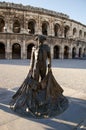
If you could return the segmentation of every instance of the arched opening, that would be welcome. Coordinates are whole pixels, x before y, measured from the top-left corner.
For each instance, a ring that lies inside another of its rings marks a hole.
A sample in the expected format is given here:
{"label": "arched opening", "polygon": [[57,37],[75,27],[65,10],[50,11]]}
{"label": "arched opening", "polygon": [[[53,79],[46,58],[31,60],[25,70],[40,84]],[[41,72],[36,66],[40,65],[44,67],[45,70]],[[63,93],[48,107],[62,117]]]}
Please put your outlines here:
{"label": "arched opening", "polygon": [[83,55],[83,57],[86,57],[86,48],[84,48]]}
{"label": "arched opening", "polygon": [[86,38],[86,32],[84,32],[84,38]]}
{"label": "arched opening", "polygon": [[75,58],[76,56],[76,49],[77,48],[73,47],[72,52],[72,58]]}
{"label": "arched opening", "polygon": [[79,59],[82,55],[82,48],[79,48]]}
{"label": "arched opening", "polygon": [[57,36],[59,36],[60,26],[59,24],[55,24],[54,27],[54,32],[55,36],[59,37]]}
{"label": "arched opening", "polygon": [[32,20],[28,22],[28,26],[29,32],[30,34],[34,34],[35,32],[35,21]]}
{"label": "arched opening", "polygon": [[42,34],[44,35],[48,35],[48,23],[44,22],[43,24],[42,22]]}
{"label": "arched opening", "polygon": [[82,30],[80,30],[79,33],[79,37],[82,37]]}
{"label": "arched opening", "polygon": [[16,33],[20,33],[20,24],[18,20],[15,20],[13,24],[13,32]]}
{"label": "arched opening", "polygon": [[16,44],[13,44],[12,49],[12,59],[21,59],[21,47],[18,43],[14,43]]}
{"label": "arched opening", "polygon": [[66,46],[64,48],[64,59],[68,59],[69,53],[69,48],[70,47]]}
{"label": "arched opening", "polygon": [[2,43],[0,43],[0,59],[5,59],[5,45]]}
{"label": "arched opening", "polygon": [[35,45],[32,43],[28,45],[27,48],[27,59],[30,59],[31,57],[32,47]]}
{"label": "arched opening", "polygon": [[76,28],[73,28],[73,36],[77,35],[76,34]]}
{"label": "arched opening", "polygon": [[1,18],[0,19],[0,32],[4,32],[5,21]]}
{"label": "arched opening", "polygon": [[55,47],[54,45],[54,59],[59,59],[60,47],[56,45]]}
{"label": "arched opening", "polygon": [[69,26],[65,26],[64,31],[64,37],[67,38],[69,31]]}

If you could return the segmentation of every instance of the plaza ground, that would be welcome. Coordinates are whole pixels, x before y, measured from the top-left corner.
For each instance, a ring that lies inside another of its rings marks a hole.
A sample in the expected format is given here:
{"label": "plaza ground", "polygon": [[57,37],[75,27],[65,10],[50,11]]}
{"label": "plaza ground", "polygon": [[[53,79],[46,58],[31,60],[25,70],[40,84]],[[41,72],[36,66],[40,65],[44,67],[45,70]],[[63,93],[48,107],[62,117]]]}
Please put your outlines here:
{"label": "plaza ground", "polygon": [[22,117],[18,115],[9,109],[9,102],[13,94],[15,93],[19,86],[20,86],[27,75],[29,68],[30,60],[0,60],[0,130],[85,130],[86,128],[86,60],[77,60],[79,59],[71,60],[63,60],[59,59],[61,60],[52,60],[52,70],[55,77],[57,81],[62,87],[64,89],[64,93],[62,94],[68,98],[69,102],[69,106],[67,110],[63,113],[53,118],[45,119],[34,119],[27,117]]}

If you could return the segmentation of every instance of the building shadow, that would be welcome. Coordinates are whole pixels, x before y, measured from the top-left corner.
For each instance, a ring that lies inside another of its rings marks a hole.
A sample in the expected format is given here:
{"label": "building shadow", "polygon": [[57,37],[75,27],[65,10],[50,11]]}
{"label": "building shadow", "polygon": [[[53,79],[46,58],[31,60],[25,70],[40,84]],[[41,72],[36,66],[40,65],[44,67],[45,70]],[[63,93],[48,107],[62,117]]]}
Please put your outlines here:
{"label": "building shadow", "polygon": [[[77,98],[71,97],[67,97],[69,101],[69,107],[64,112],[59,115],[55,117],[49,118],[38,119],[22,115],[17,113],[13,111],[9,108],[9,103],[11,99],[12,96],[18,88],[11,89],[9,90],[4,88],[2,89],[1,87],[0,92],[0,109],[7,113],[9,113],[13,115],[14,113],[14,117],[16,115],[21,118],[23,119],[24,118],[33,122],[38,123],[41,125],[41,124],[43,125],[45,130],[62,130],[66,129],[67,130],[72,130],[76,125],[77,127],[77,124],[84,120],[84,119],[86,116],[86,100],[84,100]],[[63,128],[65,129],[62,129]]]}
{"label": "building shadow", "polygon": [[[74,59],[52,59],[52,68],[65,68],[68,69],[66,68],[79,69],[86,69],[86,60]],[[30,59],[23,59],[25,60],[19,59],[13,59],[11,60],[0,60],[0,64],[9,65],[25,66],[29,66],[30,64]]]}
{"label": "building shadow", "polygon": [[86,60],[72,59],[66,59],[60,60],[62,59],[54,60],[56,59],[52,60],[52,67],[55,68],[61,68],[70,69],[68,68],[73,69],[86,69]]}
{"label": "building shadow", "polygon": [[30,60],[28,59],[22,59],[24,60],[20,59],[14,59],[10,60],[12,59],[8,60],[7,59],[3,60],[5,59],[1,60],[0,58],[0,64],[9,65],[13,65],[24,66],[28,66],[30,64]]}

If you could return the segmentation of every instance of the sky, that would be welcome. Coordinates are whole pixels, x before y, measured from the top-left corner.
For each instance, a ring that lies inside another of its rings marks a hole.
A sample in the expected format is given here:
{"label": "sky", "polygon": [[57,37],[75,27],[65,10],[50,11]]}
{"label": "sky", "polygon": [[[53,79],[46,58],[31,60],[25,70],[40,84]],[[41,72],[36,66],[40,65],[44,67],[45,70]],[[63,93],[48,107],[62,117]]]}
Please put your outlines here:
{"label": "sky", "polygon": [[38,7],[46,9],[55,11],[61,13],[67,14],[70,18],[71,19],[72,19],[81,23],[85,25],[86,25],[86,0],[0,0],[0,2],[4,2],[2,1],[8,2],[20,4],[34,6],[34,7]]}

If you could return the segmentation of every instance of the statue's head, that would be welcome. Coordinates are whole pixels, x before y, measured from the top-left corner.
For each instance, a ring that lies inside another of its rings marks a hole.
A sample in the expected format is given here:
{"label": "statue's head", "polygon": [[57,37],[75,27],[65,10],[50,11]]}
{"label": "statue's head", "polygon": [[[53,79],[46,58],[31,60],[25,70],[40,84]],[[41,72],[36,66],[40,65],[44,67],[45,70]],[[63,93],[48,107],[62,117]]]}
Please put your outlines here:
{"label": "statue's head", "polygon": [[38,42],[42,43],[46,40],[46,36],[42,35],[36,35],[35,37],[35,41],[40,41]]}

